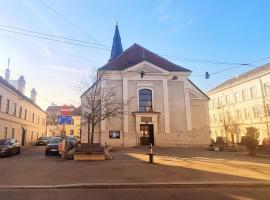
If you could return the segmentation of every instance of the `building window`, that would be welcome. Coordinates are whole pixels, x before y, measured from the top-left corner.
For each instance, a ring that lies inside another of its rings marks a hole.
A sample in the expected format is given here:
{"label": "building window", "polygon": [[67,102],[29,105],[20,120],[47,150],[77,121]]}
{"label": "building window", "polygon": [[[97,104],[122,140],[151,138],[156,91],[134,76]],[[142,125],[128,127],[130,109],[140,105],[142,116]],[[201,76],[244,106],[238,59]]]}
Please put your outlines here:
{"label": "building window", "polygon": [[249,99],[248,92],[247,88],[246,90],[245,88],[243,91],[242,89],[242,93],[243,99],[244,101]]}
{"label": "building window", "polygon": [[270,96],[270,82],[265,82],[267,83],[264,83],[265,94],[266,96]]}
{"label": "building window", "polygon": [[237,116],[237,120],[241,120],[241,110],[239,108],[236,112]]}
{"label": "building window", "polygon": [[150,112],[154,111],[152,109],[152,90],[148,89],[141,89],[139,92],[139,111],[142,112]]}
{"label": "building window", "polygon": [[267,104],[266,107],[266,116],[270,116],[270,104]]}
{"label": "building window", "polygon": [[109,131],[109,138],[112,139],[120,139],[120,131]]}
{"label": "building window", "polygon": [[12,128],[12,133],[11,138],[15,138],[15,128]]}
{"label": "building window", "polygon": [[35,114],[33,112],[32,117],[32,123],[34,123],[35,119]]}
{"label": "building window", "polygon": [[27,109],[25,109],[24,121],[25,120],[27,119]]}
{"label": "building window", "polygon": [[17,104],[15,102],[14,104],[13,115],[16,116],[17,108]]}
{"label": "building window", "polygon": [[74,135],[74,130],[72,129],[70,129],[70,135]]}
{"label": "building window", "polygon": [[244,111],[245,119],[249,119],[250,117],[250,113],[248,109],[246,108],[244,108]]}
{"label": "building window", "polygon": [[235,92],[235,100],[236,104],[238,102],[240,102],[241,98],[240,100],[240,96],[239,92]]}
{"label": "building window", "polygon": [[31,141],[33,141],[33,137],[34,133],[32,130],[31,135]]}
{"label": "building window", "polygon": [[5,127],[4,130],[4,139],[7,139],[8,129],[8,127]]}
{"label": "building window", "polygon": [[10,101],[11,100],[7,99],[6,109],[6,113],[9,113]]}
{"label": "building window", "polygon": [[22,106],[20,106],[19,113],[19,118],[23,117],[22,116]]}
{"label": "building window", "polygon": [[222,99],[222,97],[218,97],[218,107],[223,106]]}
{"label": "building window", "polygon": [[260,113],[259,114],[259,110],[258,107],[253,107],[253,112],[254,118],[258,118]]}
{"label": "building window", "polygon": [[226,95],[225,97],[226,105],[230,105],[231,103],[230,99],[230,95]]}
{"label": "building window", "polygon": [[253,87],[251,87],[250,90],[251,98],[253,98],[253,99],[257,97],[257,91],[255,86]]}
{"label": "building window", "polygon": [[0,95],[0,111],[2,107],[2,95]]}

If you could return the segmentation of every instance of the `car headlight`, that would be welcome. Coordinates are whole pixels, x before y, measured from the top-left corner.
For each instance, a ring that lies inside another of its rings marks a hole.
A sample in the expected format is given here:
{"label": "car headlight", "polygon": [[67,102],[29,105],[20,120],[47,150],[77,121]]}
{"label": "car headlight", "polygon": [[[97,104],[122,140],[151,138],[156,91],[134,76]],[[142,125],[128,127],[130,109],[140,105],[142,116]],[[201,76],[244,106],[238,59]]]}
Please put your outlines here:
{"label": "car headlight", "polygon": [[5,151],[9,149],[10,148],[2,148],[1,151]]}

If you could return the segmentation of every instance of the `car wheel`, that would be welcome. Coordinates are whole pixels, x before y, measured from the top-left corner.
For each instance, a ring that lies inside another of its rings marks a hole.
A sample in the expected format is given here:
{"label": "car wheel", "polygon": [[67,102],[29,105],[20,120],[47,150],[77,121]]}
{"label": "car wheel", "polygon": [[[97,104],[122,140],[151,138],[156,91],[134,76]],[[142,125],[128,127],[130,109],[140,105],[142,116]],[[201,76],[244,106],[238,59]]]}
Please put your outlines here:
{"label": "car wheel", "polygon": [[47,156],[50,156],[50,153],[49,152],[45,152],[46,157]]}
{"label": "car wheel", "polygon": [[16,153],[18,156],[20,153],[20,148],[19,148]]}

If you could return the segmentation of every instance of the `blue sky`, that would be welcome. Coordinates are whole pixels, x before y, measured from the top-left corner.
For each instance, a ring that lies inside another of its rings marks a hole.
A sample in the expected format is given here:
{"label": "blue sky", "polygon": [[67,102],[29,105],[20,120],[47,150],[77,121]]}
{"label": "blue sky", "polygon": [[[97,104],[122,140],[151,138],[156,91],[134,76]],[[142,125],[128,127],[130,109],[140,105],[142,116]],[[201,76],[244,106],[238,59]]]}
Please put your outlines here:
{"label": "blue sky", "polygon": [[[1,0],[0,25],[8,25],[65,37],[69,37],[92,42],[96,42],[111,46],[115,21],[118,21],[124,50],[135,42],[156,53],[161,55],[233,62],[247,63],[261,58],[270,56],[270,1],[225,0],[221,1],[213,0],[162,0],[142,1],[120,0],[116,1],[106,0],[89,1],[85,0],[48,0],[44,1],[89,34],[84,34],[47,8],[37,0],[11,0],[7,1]],[[27,37],[0,31],[0,76],[7,65],[7,59],[11,57],[11,78],[18,78],[22,73],[26,79],[27,94],[31,88],[35,87],[38,93],[38,104],[45,108],[52,102],[60,105],[65,104],[79,104],[79,94],[77,90],[80,81],[86,76],[94,72],[96,68],[106,63],[110,55],[110,51],[62,44],[35,38]],[[203,91],[207,91],[227,79],[242,73],[253,68],[245,66],[237,69],[214,75],[207,80],[200,76],[194,76],[190,77]],[[234,66],[227,65],[191,62],[169,59],[177,64],[192,70],[194,75],[202,75],[207,71],[211,73]],[[260,65],[270,61],[270,59],[256,64]]]}

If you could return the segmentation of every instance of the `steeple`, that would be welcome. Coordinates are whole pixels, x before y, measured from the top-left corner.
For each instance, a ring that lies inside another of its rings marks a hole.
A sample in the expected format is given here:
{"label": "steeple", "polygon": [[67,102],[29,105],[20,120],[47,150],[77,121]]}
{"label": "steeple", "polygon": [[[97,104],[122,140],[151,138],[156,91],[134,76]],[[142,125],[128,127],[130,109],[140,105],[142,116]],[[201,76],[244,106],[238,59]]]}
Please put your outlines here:
{"label": "steeple", "polygon": [[115,28],[115,32],[114,34],[112,47],[111,52],[111,56],[109,61],[113,59],[119,55],[123,53],[122,42],[121,44],[121,39],[118,27],[118,23],[116,23]]}

